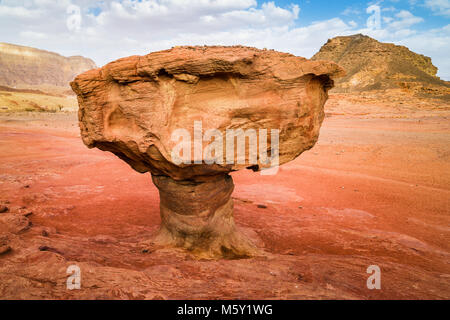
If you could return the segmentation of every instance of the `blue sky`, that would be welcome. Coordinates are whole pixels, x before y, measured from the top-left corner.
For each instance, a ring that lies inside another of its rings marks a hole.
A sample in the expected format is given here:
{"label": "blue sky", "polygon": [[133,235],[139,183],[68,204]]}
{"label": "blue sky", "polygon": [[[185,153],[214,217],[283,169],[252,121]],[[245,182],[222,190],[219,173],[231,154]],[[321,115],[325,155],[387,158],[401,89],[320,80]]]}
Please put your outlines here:
{"label": "blue sky", "polygon": [[396,1],[361,1],[349,0],[327,1],[314,0],[294,1],[287,1],[283,0],[278,2],[285,6],[291,3],[299,4],[302,9],[299,18],[298,23],[303,24],[307,24],[317,20],[329,19],[338,15],[344,18],[351,18],[358,22],[364,23],[367,17],[364,14],[367,7],[371,4],[378,4],[381,8],[388,9],[394,8],[398,10],[407,10],[416,16],[424,18],[424,22],[416,27],[423,29],[441,27],[450,23],[450,16],[439,15],[434,11],[427,7],[423,1],[400,0]]}
{"label": "blue sky", "polygon": [[239,44],[279,50],[310,58],[331,37],[361,33],[371,36],[380,41],[405,45],[414,51],[431,57],[443,79],[450,80],[450,0],[395,0],[361,1],[348,0],[332,1],[310,0],[119,0],[0,0],[0,41],[31,46],[57,52],[67,56],[80,54],[91,58],[100,66],[120,57],[166,49],[176,45],[230,45]]}

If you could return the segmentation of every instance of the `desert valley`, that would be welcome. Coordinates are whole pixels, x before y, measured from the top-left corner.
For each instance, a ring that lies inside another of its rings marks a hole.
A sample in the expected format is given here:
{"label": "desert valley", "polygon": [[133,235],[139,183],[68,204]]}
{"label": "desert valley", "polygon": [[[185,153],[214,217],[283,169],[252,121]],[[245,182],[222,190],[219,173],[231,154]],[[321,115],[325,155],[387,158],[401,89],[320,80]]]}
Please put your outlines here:
{"label": "desert valley", "polygon": [[[232,195],[237,228],[256,245],[262,254],[244,259],[202,259],[180,248],[156,247],[149,240],[161,223],[158,189],[151,183],[151,175],[137,173],[113,154],[85,147],[80,135],[77,98],[68,85],[75,76],[96,67],[92,60],[81,57],[66,58],[51,52],[0,43],[0,298],[5,299],[363,299],[450,299],[450,83],[436,77],[437,69],[428,58],[403,47],[382,43],[363,35],[331,38],[312,59],[333,61],[346,70],[346,76],[336,80],[325,106],[325,116],[317,144],[293,161],[281,166],[275,176],[264,176],[246,169],[231,173],[236,187]],[[82,273],[82,290],[66,290],[67,267],[78,265]],[[369,290],[366,284],[370,265],[380,266],[382,290]]]}

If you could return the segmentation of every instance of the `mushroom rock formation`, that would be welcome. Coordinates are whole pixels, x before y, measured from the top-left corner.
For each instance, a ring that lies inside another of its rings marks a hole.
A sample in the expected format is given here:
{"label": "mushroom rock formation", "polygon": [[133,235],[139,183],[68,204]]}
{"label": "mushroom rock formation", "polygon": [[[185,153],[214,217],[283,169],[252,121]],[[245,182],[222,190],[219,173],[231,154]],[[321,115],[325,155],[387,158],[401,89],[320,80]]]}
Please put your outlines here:
{"label": "mushroom rock formation", "polygon": [[[286,53],[239,46],[229,47],[193,47],[189,46],[151,53],[145,56],[133,56],[112,62],[99,69],[90,70],[78,76],[71,84],[79,103],[79,121],[83,142],[89,147],[112,152],[140,173],[150,172],[160,195],[161,228],[154,240],[155,244],[182,247],[203,258],[236,258],[254,256],[259,250],[235,228],[233,216],[233,201],[231,197],[234,187],[230,172],[246,168],[258,171],[291,161],[316,143],[324,116],[324,105],[328,97],[327,92],[334,85],[333,78],[343,76],[344,72],[336,63],[325,61],[312,61]],[[235,137],[244,137],[244,153],[234,152],[235,146],[224,140],[210,155],[215,161],[206,161],[205,153],[212,142],[220,142],[221,134],[228,139],[229,130],[234,130]],[[267,129],[266,135],[259,135],[257,149],[253,147],[249,133],[260,133]],[[190,135],[194,141],[173,137],[179,130]],[[276,163],[267,161],[276,155]],[[202,138],[199,143],[195,138],[199,133]],[[217,133],[204,139],[208,132]],[[272,155],[263,158],[262,151]],[[267,143],[260,144],[265,138]]]}

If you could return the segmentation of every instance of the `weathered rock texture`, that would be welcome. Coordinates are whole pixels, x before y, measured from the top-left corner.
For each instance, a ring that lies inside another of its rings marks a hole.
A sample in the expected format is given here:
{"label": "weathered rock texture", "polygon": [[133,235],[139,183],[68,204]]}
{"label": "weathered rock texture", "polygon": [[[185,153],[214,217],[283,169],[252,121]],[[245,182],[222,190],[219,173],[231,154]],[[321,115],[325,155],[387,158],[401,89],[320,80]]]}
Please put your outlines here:
{"label": "weathered rock texture", "polygon": [[[87,146],[113,152],[140,173],[152,172],[154,182],[160,191],[161,203],[162,229],[157,239],[157,243],[169,243],[196,251],[202,256],[217,257],[240,257],[254,254],[251,245],[236,232],[232,215],[233,205],[231,198],[233,184],[229,172],[249,167],[256,170],[271,166],[258,161],[258,166],[250,163],[247,151],[245,164],[175,164],[171,155],[173,149],[178,142],[170,139],[175,129],[187,129],[194,138],[194,121],[202,121],[203,130],[218,129],[225,135],[226,129],[278,129],[280,150],[279,165],[291,161],[315,144],[324,115],[323,106],[328,97],[327,92],[333,85],[333,78],[345,73],[333,62],[311,61],[288,54],[245,47],[231,47],[179,47],[143,56],[134,56],[118,60],[98,69],[89,71],[77,77],[71,85],[78,97],[80,126],[82,139]],[[272,146],[269,138],[268,149]]]}
{"label": "weathered rock texture", "polygon": [[64,57],[56,53],[23,46],[5,43],[0,43],[0,85],[21,88],[40,88],[43,86],[51,86],[67,88],[76,75],[88,70],[96,67],[95,63],[90,59],[79,56]]}
{"label": "weathered rock texture", "polygon": [[207,257],[242,258],[252,255],[255,251],[253,245],[241,233],[237,232],[233,218],[233,200],[231,196],[234,186],[231,176],[227,175],[218,175],[215,179],[199,183],[191,181],[176,181],[169,177],[152,175],[152,178],[160,193],[160,211],[162,222],[161,229],[156,239],[157,244],[170,245],[174,244],[179,247],[183,247],[188,249],[198,256]]}
{"label": "weathered rock texture", "polygon": [[407,47],[399,46],[389,43],[383,43],[364,35],[357,35],[336,37],[328,41],[311,60],[328,60],[336,62],[346,70],[346,76],[336,81],[336,88],[332,91],[343,92],[356,92],[381,89],[400,88],[417,94],[450,95],[450,84],[436,76],[438,69],[432,63],[431,58],[410,51]]}

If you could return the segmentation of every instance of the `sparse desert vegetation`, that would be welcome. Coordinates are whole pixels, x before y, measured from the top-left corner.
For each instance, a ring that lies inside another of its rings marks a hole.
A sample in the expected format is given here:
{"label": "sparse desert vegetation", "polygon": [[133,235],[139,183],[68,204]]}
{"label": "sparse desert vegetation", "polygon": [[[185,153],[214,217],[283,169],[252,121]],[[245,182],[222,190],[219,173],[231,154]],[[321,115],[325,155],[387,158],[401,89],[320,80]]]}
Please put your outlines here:
{"label": "sparse desert vegetation", "polygon": [[13,91],[4,87],[0,87],[0,113],[23,112],[73,112],[77,110],[77,101],[75,96],[53,95],[46,94],[45,92],[40,92],[36,90],[36,92],[31,92],[34,90],[15,90]]}

